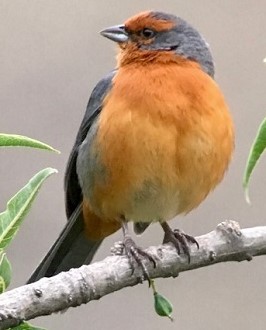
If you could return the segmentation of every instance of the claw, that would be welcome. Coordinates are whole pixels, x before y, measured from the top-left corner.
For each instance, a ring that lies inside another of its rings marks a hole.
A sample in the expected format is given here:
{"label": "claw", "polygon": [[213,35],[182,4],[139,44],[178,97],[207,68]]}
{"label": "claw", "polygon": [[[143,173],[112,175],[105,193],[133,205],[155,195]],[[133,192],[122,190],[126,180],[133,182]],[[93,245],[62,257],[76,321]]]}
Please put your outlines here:
{"label": "claw", "polygon": [[196,245],[199,250],[199,245],[195,238],[189,235],[188,235],[177,229],[173,230],[169,227],[167,223],[163,222],[161,225],[165,232],[163,243],[172,243],[176,249],[178,254],[180,255],[181,249],[181,247],[188,260],[189,264],[191,260],[189,243],[190,244],[196,244]]}
{"label": "claw", "polygon": [[150,276],[149,277],[148,271],[144,262],[145,259],[148,259],[153,265],[155,269],[156,265],[156,262],[154,258],[149,254],[136,245],[136,244],[133,240],[128,233],[128,227],[127,223],[123,218],[122,222],[122,226],[124,237],[123,244],[125,253],[129,261],[131,269],[132,269],[132,275],[134,272],[136,267],[136,263],[141,269],[143,274],[144,279],[148,280],[150,285],[151,281]]}
{"label": "claw", "polygon": [[156,265],[156,262],[154,258],[135,244],[135,243],[130,236],[126,235],[124,239],[124,245],[125,253],[128,258],[132,272],[132,276],[134,272],[136,264],[141,268],[143,273],[144,279],[148,280],[150,283],[150,277],[148,273],[148,271],[144,262],[145,259],[148,259],[153,265],[155,269]]}

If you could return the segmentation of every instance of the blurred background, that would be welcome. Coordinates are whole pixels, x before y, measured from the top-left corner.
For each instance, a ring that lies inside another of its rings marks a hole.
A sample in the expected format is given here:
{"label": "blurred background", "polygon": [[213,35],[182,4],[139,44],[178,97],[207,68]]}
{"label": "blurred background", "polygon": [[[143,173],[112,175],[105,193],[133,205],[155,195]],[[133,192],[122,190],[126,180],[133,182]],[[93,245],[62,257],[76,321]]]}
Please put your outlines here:
{"label": "blurred background", "polygon": [[[117,0],[104,1],[66,0],[0,0],[0,132],[26,135],[47,142],[61,151],[61,155],[36,150],[0,149],[0,180],[1,184],[0,207],[2,211],[8,199],[38,171],[48,165],[59,169],[59,174],[51,177],[44,185],[30,213],[16,239],[7,252],[14,271],[12,287],[22,286],[57,237],[65,222],[63,184],[63,179],[66,162],[83,115],[92,89],[99,79],[115,66],[115,47],[113,43],[100,36],[98,32],[108,26],[121,23],[130,16],[142,10],[153,9],[173,13],[189,21],[203,34],[211,46],[216,64],[216,78],[223,91],[230,106],[236,128],[236,149],[230,169],[223,182],[198,209],[185,217],[173,220],[171,226],[180,228],[193,235],[201,235],[214,229],[218,223],[226,219],[238,220],[243,228],[266,224],[266,189],[265,158],[261,161],[252,178],[250,191],[252,206],[246,204],[241,183],[247,155],[259,124],[266,112],[266,65],[262,62],[266,54],[266,5],[265,0],[192,0],[188,1],[168,0],[125,1]],[[170,329],[191,330],[221,329],[234,330],[265,329],[266,319],[265,307],[266,303],[266,257],[257,257],[252,262],[226,263],[181,274],[177,279],[157,280],[157,289],[173,302],[175,323],[158,317],[153,310],[152,292],[144,285],[123,290],[81,307],[68,310],[64,315],[58,314],[37,319],[32,323],[51,329],[89,329],[100,330],[119,329],[166,330]],[[154,224],[138,241],[143,247],[160,244],[162,237],[162,230]],[[113,243],[121,238],[120,232],[106,240],[94,259],[100,260],[107,256]]]}

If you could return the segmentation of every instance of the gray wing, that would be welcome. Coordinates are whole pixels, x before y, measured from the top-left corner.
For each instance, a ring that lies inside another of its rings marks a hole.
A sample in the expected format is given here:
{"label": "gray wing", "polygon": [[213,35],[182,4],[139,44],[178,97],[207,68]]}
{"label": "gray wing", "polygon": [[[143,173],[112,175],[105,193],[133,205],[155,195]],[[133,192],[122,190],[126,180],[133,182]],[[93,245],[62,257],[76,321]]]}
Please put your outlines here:
{"label": "gray wing", "polygon": [[75,143],[70,154],[66,170],[64,183],[65,191],[65,206],[68,219],[78,206],[82,200],[82,195],[76,171],[76,164],[78,153],[79,147],[85,138],[92,124],[102,110],[102,103],[105,97],[108,93],[112,86],[112,80],[116,72],[115,70],[111,72],[97,84],[92,93],[88,103],[86,111],[77,135]]}
{"label": "gray wing", "polygon": [[91,126],[101,111],[103,99],[111,88],[112,84],[112,80],[116,72],[113,71],[98,83],[94,89],[89,100],[88,105],[69,158],[66,170],[65,179],[65,195],[66,211],[68,220],[60,235],[47,254],[33,273],[27,283],[32,283],[43,277],[50,277],[62,271],[66,271],[72,268],[80,267],[81,265],[90,263],[102,241],[92,241],[87,239],[84,234],[83,216],[81,207],[82,195],[76,172],[76,163],[79,147],[85,138]]}

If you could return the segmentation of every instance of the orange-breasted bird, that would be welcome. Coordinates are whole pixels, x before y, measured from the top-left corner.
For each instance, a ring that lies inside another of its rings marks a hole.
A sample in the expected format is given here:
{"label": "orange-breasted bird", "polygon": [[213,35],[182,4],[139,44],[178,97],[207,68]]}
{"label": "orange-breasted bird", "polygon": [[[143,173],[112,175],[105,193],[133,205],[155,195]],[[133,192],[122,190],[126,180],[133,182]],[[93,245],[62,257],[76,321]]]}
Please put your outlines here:
{"label": "orange-breasted bird", "polygon": [[197,207],[222,179],[230,161],[234,145],[234,131],[232,121],[222,93],[214,78],[214,65],[209,46],[197,30],[184,20],[174,15],[148,10],[128,19],[124,24],[105,29],[100,33],[118,44],[119,52],[117,59],[117,67],[97,84],[92,93],[72,151],[69,158],[65,178],[66,210],[68,221],[60,236],[28,282],[33,282],[44,276],[51,276],[61,271],[89,263],[104,238],[122,228],[124,239],[124,248],[131,264],[136,263],[142,268],[145,277],[149,277],[143,259],[154,260],[135,244],[128,232],[128,222],[133,220],[135,233],[141,233],[153,222],[159,222],[165,233],[164,242],[172,242],[179,253],[182,251],[189,256],[189,243],[197,243],[194,238],[178,230],[172,230],[166,222],[180,214],[185,214]]}

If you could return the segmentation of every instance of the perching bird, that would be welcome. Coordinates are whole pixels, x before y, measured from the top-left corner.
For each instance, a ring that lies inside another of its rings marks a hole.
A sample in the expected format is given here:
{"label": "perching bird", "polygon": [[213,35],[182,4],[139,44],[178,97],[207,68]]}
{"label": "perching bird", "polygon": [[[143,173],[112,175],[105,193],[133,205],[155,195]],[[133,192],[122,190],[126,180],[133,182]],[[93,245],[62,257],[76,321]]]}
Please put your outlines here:
{"label": "perching bird", "polygon": [[44,276],[51,276],[61,271],[89,263],[104,238],[121,228],[123,229],[125,251],[131,264],[135,262],[142,267],[144,275],[148,277],[143,258],[154,260],[135,244],[128,232],[128,222],[133,220],[135,232],[142,233],[151,222],[159,222],[165,233],[164,242],[172,242],[179,253],[182,251],[189,256],[189,243],[197,243],[194,238],[179,231],[172,231],[166,222],[177,215],[187,213],[198,206],[222,179],[230,161],[234,145],[234,130],[229,111],[221,91],[214,79],[214,65],[209,46],[196,29],[179,17],[161,12],[150,11],[141,13],[127,20],[124,25],[115,26],[101,31],[102,35],[116,42],[119,47],[119,54],[117,58],[117,68],[100,81],[93,90],[68,163],[65,177],[66,209],[68,221],[60,236],[28,282],[33,282]]}

